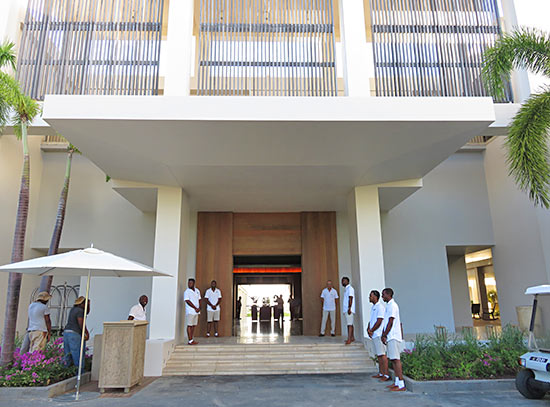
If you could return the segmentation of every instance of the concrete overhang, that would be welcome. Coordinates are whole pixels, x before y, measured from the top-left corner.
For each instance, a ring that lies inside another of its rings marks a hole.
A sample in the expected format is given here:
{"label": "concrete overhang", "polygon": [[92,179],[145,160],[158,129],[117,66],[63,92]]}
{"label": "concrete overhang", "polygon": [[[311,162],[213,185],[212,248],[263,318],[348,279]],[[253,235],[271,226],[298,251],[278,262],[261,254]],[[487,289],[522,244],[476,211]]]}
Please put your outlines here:
{"label": "concrete overhang", "polygon": [[[107,174],[114,178],[156,185],[180,186],[186,189],[193,205],[201,210],[262,211],[336,210],[345,208],[346,196],[354,186],[378,184],[401,180],[421,178],[475,136],[482,135],[496,119],[494,105],[490,98],[291,98],[281,97],[69,96],[46,96],[43,119],[76,146]],[[407,187],[406,191],[389,190],[382,198],[390,208],[414,191],[416,187]],[[154,203],[149,196],[135,206],[151,209]],[[139,189],[127,190],[126,198],[136,202]]]}

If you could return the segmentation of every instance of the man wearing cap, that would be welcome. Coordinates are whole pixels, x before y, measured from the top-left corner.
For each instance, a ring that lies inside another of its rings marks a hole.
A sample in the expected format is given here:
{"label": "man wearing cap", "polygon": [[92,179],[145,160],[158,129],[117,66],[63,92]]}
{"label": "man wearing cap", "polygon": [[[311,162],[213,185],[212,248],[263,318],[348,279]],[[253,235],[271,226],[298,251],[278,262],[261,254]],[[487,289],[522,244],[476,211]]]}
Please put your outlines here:
{"label": "man wearing cap", "polygon": [[44,291],[38,294],[37,300],[29,305],[28,312],[28,329],[30,345],[29,349],[30,353],[39,350],[44,350],[48,341],[51,339],[51,328],[50,311],[47,305],[48,301],[52,298],[48,292]]}
{"label": "man wearing cap", "polygon": [[139,297],[138,304],[137,304],[132,307],[129,312],[128,320],[145,321],[146,321],[146,313],[145,308],[148,303],[148,298],[145,294]]}
{"label": "man wearing cap", "polygon": [[[86,327],[83,333],[84,317],[85,299],[82,295],[76,299],[74,304],[69,313],[67,324],[65,327],[63,335],[64,341],[63,340],[64,346],[65,364],[69,366],[73,364],[78,368],[80,361],[80,350],[82,334],[84,333],[84,339],[86,342],[89,338],[89,333]],[[90,313],[90,300],[88,300],[88,308],[86,314]]]}

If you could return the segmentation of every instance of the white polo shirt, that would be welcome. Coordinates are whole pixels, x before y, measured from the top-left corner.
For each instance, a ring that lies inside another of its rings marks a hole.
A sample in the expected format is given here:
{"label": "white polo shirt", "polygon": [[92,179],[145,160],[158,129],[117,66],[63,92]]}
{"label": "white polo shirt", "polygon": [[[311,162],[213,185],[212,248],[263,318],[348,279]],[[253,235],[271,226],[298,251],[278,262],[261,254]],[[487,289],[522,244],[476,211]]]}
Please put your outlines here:
{"label": "white polo shirt", "polygon": [[146,319],[146,313],[144,307],[140,304],[138,303],[131,308],[129,312],[129,316],[133,316],[134,320],[141,321],[145,321]]}
{"label": "white polo shirt", "polygon": [[[205,298],[208,299],[211,304],[215,305],[222,296],[221,292],[217,287],[214,291],[210,288],[208,288],[205,292]],[[211,306],[207,304],[207,311],[215,311]],[[216,308],[218,311],[220,308],[219,304]]]}
{"label": "white polo shirt", "polygon": [[391,317],[394,318],[391,330],[390,331],[387,336],[388,341],[392,340],[396,340],[400,342],[403,340],[401,330],[401,325],[400,318],[399,309],[398,305],[393,298],[386,304],[385,309],[383,325],[385,330]]}
{"label": "white polo shirt", "polygon": [[[385,308],[382,300],[380,300],[371,307],[370,318],[370,323],[369,325],[371,329],[376,323],[379,318],[384,318],[385,314]],[[372,337],[373,339],[381,336],[383,332],[384,322],[382,322],[376,331],[373,332]]]}
{"label": "white polo shirt", "polygon": [[343,299],[342,308],[342,312],[346,314],[347,314],[349,307],[349,298],[353,296],[352,302],[351,311],[354,315],[355,313],[355,307],[356,301],[354,289],[351,285],[352,284],[348,284],[345,288]]}
{"label": "white polo shirt", "polygon": [[328,288],[324,288],[322,292],[320,297],[324,299],[323,304],[323,310],[328,311],[334,311],[336,308],[336,304],[335,300],[339,298],[337,291],[333,287],[330,291]]}
{"label": "white polo shirt", "polygon": [[186,314],[192,315],[196,315],[200,314],[200,312],[196,312],[195,309],[188,305],[186,301],[188,300],[194,305],[198,308],[200,307],[200,302],[201,296],[200,291],[196,288],[195,287],[192,291],[190,288],[187,288],[184,293],[184,299],[186,310]]}

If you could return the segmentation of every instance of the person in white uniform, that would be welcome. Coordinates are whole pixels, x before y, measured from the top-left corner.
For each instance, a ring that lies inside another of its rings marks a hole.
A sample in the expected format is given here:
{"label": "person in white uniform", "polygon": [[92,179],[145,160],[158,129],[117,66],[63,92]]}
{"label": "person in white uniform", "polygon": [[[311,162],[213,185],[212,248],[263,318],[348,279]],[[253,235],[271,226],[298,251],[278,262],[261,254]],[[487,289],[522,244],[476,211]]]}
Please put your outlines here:
{"label": "person in white uniform", "polygon": [[327,321],[330,315],[331,329],[331,336],[335,336],[336,320],[336,302],[339,297],[337,291],[333,288],[332,281],[328,279],[326,288],[323,289],[321,294],[322,304],[322,320],[320,334],[319,336],[321,337],[325,336],[325,333]]}
{"label": "person in white uniform", "polygon": [[220,319],[220,306],[219,306],[222,296],[221,291],[216,287],[217,283],[214,279],[211,283],[211,287],[207,289],[205,293],[205,297],[207,304],[207,332],[205,336],[210,337],[211,328],[213,324],[214,326],[215,337],[219,337],[218,330],[218,323]]}
{"label": "person in white uniform", "polygon": [[148,297],[145,295],[143,295],[139,297],[138,304],[137,304],[133,306],[132,307],[129,312],[128,320],[145,321],[146,321],[146,313],[145,308],[148,303]]}
{"label": "person in white uniform", "polygon": [[398,305],[393,298],[394,294],[393,290],[390,288],[385,288],[382,293],[382,297],[386,305],[383,323],[384,327],[382,335],[382,341],[387,347],[387,357],[392,361],[392,365],[395,373],[395,383],[387,387],[392,391],[406,391],[405,385],[403,377],[402,366],[400,359],[401,342],[403,341],[399,309]]}
{"label": "person in white uniform", "polygon": [[200,313],[200,303],[201,297],[200,292],[195,286],[195,279],[191,278],[188,281],[188,289],[185,290],[184,295],[184,299],[186,311],[186,321],[188,340],[189,345],[195,345],[199,343],[193,340],[195,328],[198,324],[198,321]]}
{"label": "person in white uniform", "polygon": [[381,339],[383,328],[383,324],[385,312],[385,307],[382,301],[380,301],[380,293],[376,290],[372,290],[369,295],[369,300],[372,304],[370,315],[370,320],[367,329],[367,334],[371,341],[372,350],[378,359],[379,371],[378,375],[374,375],[371,377],[380,379],[383,381],[387,381],[391,380],[389,374],[388,367],[388,363],[386,355],[386,348]]}
{"label": "person in white uniform", "polygon": [[342,307],[344,317],[346,322],[348,333],[348,337],[345,344],[348,345],[355,341],[354,334],[354,323],[355,305],[356,301],[353,287],[350,285],[350,281],[348,277],[342,277],[342,284],[345,288]]}

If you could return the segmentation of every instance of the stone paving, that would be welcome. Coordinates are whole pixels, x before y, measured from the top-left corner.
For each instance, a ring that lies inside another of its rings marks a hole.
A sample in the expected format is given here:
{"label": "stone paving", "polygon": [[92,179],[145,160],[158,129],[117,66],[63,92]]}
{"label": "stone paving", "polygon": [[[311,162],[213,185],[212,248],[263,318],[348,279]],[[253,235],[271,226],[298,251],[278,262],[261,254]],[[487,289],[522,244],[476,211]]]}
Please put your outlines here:
{"label": "stone paving", "polygon": [[[334,375],[243,376],[177,377],[161,377],[131,397],[104,397],[78,403],[82,406],[152,407],[205,407],[209,406],[222,407],[228,406],[251,407],[321,406],[352,407],[382,405],[394,407],[470,407],[474,406],[497,407],[548,406],[550,398],[541,401],[526,400],[517,391],[494,392],[489,388],[484,392],[454,393],[440,394],[392,393],[385,390],[385,386],[365,374],[342,374]],[[0,406],[34,407],[49,406],[64,406],[74,404],[52,400],[23,400],[0,400]]]}

